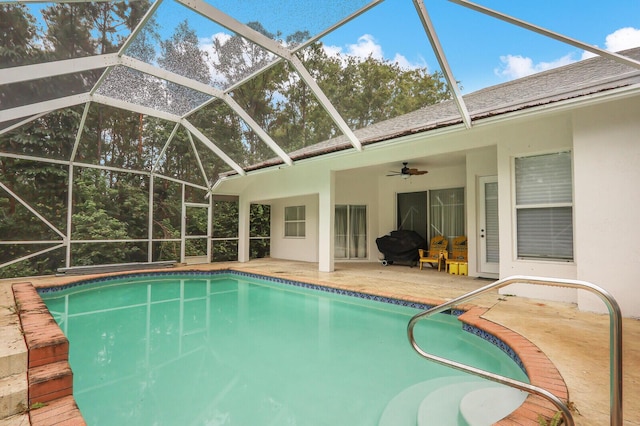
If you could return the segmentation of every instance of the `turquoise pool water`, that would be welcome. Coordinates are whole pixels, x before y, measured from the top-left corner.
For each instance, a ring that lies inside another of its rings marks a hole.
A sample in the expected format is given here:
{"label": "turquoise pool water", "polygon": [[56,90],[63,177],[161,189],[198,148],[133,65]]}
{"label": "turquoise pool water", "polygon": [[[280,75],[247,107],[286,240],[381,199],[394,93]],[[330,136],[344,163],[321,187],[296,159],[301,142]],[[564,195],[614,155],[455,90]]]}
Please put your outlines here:
{"label": "turquoise pool water", "polygon": [[[40,294],[70,342],[70,362],[74,375],[74,395],[88,425],[354,425],[403,424],[430,417],[430,412],[452,403],[439,400],[452,393],[451,383],[482,381],[422,359],[411,349],[406,336],[407,322],[418,310],[414,308],[325,292],[233,274],[199,275],[176,275],[172,274],[103,281]],[[419,342],[429,338],[431,352],[520,380],[527,380],[520,367],[495,345],[462,330],[456,316],[442,314],[419,324],[415,331]],[[432,403],[426,396],[434,394]]]}

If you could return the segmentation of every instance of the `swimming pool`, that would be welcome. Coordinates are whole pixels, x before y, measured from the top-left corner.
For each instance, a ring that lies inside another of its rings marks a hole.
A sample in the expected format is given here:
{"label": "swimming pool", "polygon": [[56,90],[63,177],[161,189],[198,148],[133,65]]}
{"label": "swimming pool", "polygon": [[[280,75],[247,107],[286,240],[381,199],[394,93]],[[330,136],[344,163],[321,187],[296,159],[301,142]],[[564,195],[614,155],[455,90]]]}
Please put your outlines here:
{"label": "swimming pool", "polygon": [[[416,355],[406,340],[406,327],[410,317],[426,306],[281,280],[265,280],[251,274],[211,273],[176,274],[169,273],[109,279],[41,293],[43,300],[70,341],[70,363],[74,373],[74,395],[88,425],[130,424],[143,425],[207,424],[212,425],[379,425],[428,424],[436,417],[439,425],[462,425],[459,407],[475,393],[501,392],[500,386],[429,362]],[[520,366],[499,348],[478,337],[464,331],[454,315],[439,314],[435,320],[423,321],[416,329],[417,340],[429,339],[431,352],[519,380],[528,381]],[[508,413],[520,404],[519,396],[509,399]]]}

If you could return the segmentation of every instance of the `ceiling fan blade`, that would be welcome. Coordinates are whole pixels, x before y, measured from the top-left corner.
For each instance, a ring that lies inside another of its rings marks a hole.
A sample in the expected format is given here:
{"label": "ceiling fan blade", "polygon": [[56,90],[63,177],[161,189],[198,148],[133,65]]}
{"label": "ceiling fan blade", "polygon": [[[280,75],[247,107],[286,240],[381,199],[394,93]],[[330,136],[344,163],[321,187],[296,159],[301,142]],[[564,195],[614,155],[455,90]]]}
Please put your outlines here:
{"label": "ceiling fan blade", "polygon": [[422,175],[428,173],[428,171],[423,171],[416,168],[411,168],[407,167],[408,163],[407,162],[403,162],[403,166],[401,170],[399,171],[389,171],[387,175],[385,176],[401,176],[408,177],[414,175]]}

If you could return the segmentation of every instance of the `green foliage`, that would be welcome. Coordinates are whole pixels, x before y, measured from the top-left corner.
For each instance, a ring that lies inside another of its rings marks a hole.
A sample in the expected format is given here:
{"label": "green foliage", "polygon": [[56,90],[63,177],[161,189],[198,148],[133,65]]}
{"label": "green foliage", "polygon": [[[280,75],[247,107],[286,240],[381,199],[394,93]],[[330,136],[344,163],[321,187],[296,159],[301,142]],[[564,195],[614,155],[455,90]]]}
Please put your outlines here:
{"label": "green foliage", "polygon": [[[0,268],[0,278],[8,278],[28,276],[38,276],[51,274],[59,268],[64,266],[64,249],[58,249],[46,253],[46,254],[21,261],[2,268]],[[25,247],[7,246],[1,248],[0,253],[4,259],[0,260],[0,264],[4,260],[11,260],[29,254]],[[33,249],[41,249],[44,247],[36,247]]]}
{"label": "green foliage", "polygon": [[270,218],[271,214],[270,209],[270,205],[262,204],[251,204],[250,209],[250,237],[270,237]]}
{"label": "green foliage", "polygon": [[229,261],[233,261],[237,260],[238,246],[237,241],[233,240],[228,240],[224,241],[212,241],[212,261],[215,262]]}
{"label": "green foliage", "polygon": [[23,261],[5,267],[0,269],[0,278],[9,278],[29,276],[35,276],[39,275],[38,270],[34,267],[27,261]]}
{"label": "green foliage", "polygon": [[270,239],[261,239],[257,240],[253,238],[250,242],[250,259],[253,259],[269,257],[270,253]]}
{"label": "green foliage", "polygon": [[0,63],[3,69],[28,63],[38,54],[36,18],[31,14],[25,5],[12,4],[0,4]]}
{"label": "green foliage", "polygon": [[[64,161],[60,164],[0,156],[0,181],[21,199],[0,190],[0,234],[3,240],[60,242],[61,237],[21,204],[27,203],[59,231],[82,243],[72,243],[71,264],[82,265],[146,260],[148,239],[153,237],[153,260],[180,260],[180,242],[167,240],[180,238],[182,228],[182,200],[204,202],[203,190],[188,184],[208,187],[221,172],[230,171],[230,165],[183,127],[137,113],[92,103],[81,130],[82,106],[53,112],[0,136],[0,151]],[[196,32],[185,19],[170,37],[161,38],[157,25],[151,18],[126,49],[126,54],[164,69],[229,91],[234,102],[209,101],[209,96],[171,83],[149,83],[142,74],[117,68],[111,72],[125,72],[134,86],[145,83],[148,90],[187,111],[203,105],[186,119],[241,166],[250,166],[276,157],[272,150],[233,109],[236,103],[288,153],[340,135],[339,129],[293,66],[284,60],[257,74],[256,70],[274,61],[273,55],[238,36],[215,39],[210,53],[202,49]],[[43,21],[36,20],[27,7],[17,4],[0,5],[0,66],[5,67],[116,52],[147,10],[148,0],[119,2],[53,3],[43,7]],[[361,128],[449,98],[442,75],[422,69],[406,70],[391,62],[369,58],[362,60],[341,56],[329,56],[319,42],[295,52],[352,129]],[[38,100],[87,91],[102,71],[96,70],[10,85],[0,93],[3,108],[18,106],[26,99]],[[238,204],[235,198],[213,196],[213,238],[213,260],[236,260],[238,249]],[[269,205],[251,205],[250,252],[251,258],[269,256],[270,214]],[[50,273],[65,263],[66,249],[59,249],[1,269],[2,277]],[[255,21],[248,26],[272,39],[286,39],[288,46],[297,46],[309,39],[309,33],[274,34]],[[206,235],[208,217],[205,209],[196,209],[187,222],[186,234]],[[0,246],[0,264],[43,248],[6,244]],[[195,240],[184,247],[187,254],[202,254],[204,240]],[[69,207],[68,180],[72,179],[73,198]],[[72,230],[66,227],[70,215]]]}
{"label": "green foliage", "polygon": [[214,200],[213,238],[233,238],[237,237],[238,227],[238,204],[236,200]]}
{"label": "green foliage", "polygon": [[270,206],[263,204],[252,204],[250,208],[250,237],[263,237],[263,239],[250,239],[250,259],[268,257],[270,254],[270,218],[271,220]]}
{"label": "green foliage", "polygon": [[558,426],[564,423],[564,419],[562,414],[563,413],[559,411],[555,413],[555,414],[551,419],[547,420],[544,416],[540,415],[538,417],[538,425],[541,426]]}

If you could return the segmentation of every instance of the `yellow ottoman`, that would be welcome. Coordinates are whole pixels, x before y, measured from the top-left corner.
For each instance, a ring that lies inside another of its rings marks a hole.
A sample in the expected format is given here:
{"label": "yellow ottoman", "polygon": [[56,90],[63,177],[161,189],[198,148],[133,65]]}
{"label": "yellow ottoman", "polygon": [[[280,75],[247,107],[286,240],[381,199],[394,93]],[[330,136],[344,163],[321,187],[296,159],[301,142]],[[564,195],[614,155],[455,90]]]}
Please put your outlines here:
{"label": "yellow ottoman", "polygon": [[458,265],[458,274],[461,275],[468,275],[468,263],[466,262],[460,262]]}

